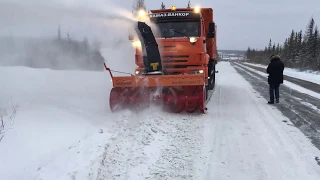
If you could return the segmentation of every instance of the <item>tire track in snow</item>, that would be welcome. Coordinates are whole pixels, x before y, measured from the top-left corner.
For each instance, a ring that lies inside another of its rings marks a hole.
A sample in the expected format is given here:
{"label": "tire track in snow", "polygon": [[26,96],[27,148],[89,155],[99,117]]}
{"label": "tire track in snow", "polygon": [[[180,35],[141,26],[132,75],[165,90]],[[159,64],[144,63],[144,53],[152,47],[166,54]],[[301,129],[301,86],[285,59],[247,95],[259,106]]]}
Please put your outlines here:
{"label": "tire track in snow", "polygon": [[206,158],[199,156],[200,152],[203,145],[203,139],[202,135],[203,131],[203,125],[204,121],[201,117],[206,115],[200,115],[200,118],[198,115],[191,116],[180,119],[173,118],[167,121],[168,128],[173,130],[167,133],[169,141],[166,147],[161,150],[161,156],[156,163],[156,166],[153,166],[150,173],[153,175],[153,179],[196,179],[195,174],[197,170],[196,162],[198,158]]}
{"label": "tire track in snow", "polygon": [[[248,114],[244,113],[234,117],[234,112],[226,111],[228,109],[233,109],[235,104],[234,99],[228,97],[232,92],[234,90],[224,86],[218,86],[219,92],[217,95],[218,102],[213,102],[214,106],[218,107],[217,111],[212,112],[211,117],[215,117],[218,116],[218,120],[214,120],[214,128],[211,130],[214,131],[213,137],[213,145],[211,158],[214,162],[208,166],[215,171],[208,172],[207,179],[217,179],[239,177],[235,174],[240,171],[239,176],[242,174],[246,174],[254,171],[255,173],[249,175],[259,179],[263,179],[267,176],[265,172],[269,169],[264,166],[264,162],[259,161],[261,149],[255,145],[257,144],[254,137],[261,136],[258,131],[257,133],[247,120]],[[242,100],[246,100],[250,98],[247,93],[243,92],[245,96],[241,97]],[[246,143],[242,143],[243,137],[248,137]],[[239,162],[235,161],[235,159],[239,159],[238,154],[241,154],[241,158]],[[241,102],[238,98],[236,102]],[[241,91],[245,91],[242,88]]]}
{"label": "tire track in snow", "polygon": [[[98,170],[98,180],[107,179],[116,179],[114,180],[131,179],[193,179],[197,171],[197,159],[207,157],[202,157],[200,152],[203,145],[203,123],[205,118],[200,118],[207,115],[170,114],[163,112],[157,112],[147,109],[144,113],[136,115],[136,119],[131,117],[135,114],[127,112],[118,122],[119,124],[117,128],[119,133],[109,141],[105,148],[105,152],[101,158],[101,164]],[[137,122],[133,126],[131,121]]]}
{"label": "tire track in snow", "polygon": [[[165,133],[162,129],[163,127],[162,118],[158,116],[154,117],[150,117],[145,119],[143,115],[139,115],[127,112],[124,116],[123,114],[121,118],[118,122],[118,130],[119,132],[114,138],[110,139],[109,143],[106,145],[104,154],[102,158],[101,165],[98,171],[98,179],[119,179],[146,178],[150,177],[148,167],[148,162],[152,162],[151,158],[156,158],[155,152],[148,151],[146,147],[150,146],[153,141],[157,141],[156,147],[157,148],[162,145],[164,141]],[[137,116],[134,119],[133,116]]]}

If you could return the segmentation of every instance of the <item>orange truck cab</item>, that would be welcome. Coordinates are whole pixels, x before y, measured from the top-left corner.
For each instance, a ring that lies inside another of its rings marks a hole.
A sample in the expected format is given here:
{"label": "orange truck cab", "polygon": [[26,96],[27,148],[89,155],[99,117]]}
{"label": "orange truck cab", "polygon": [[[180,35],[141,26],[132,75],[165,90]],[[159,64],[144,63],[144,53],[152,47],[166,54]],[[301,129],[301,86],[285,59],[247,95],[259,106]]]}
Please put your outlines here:
{"label": "orange truck cab", "polygon": [[[203,74],[207,90],[212,90],[215,84],[216,62],[217,51],[216,48],[216,35],[217,29],[213,19],[213,10],[210,8],[175,8],[174,6],[170,9],[151,10],[151,13],[146,15],[152,26],[154,35],[157,42],[161,58],[162,67],[171,75],[178,74]],[[136,76],[143,72],[144,67],[141,48],[136,47],[135,62],[138,67],[135,72]]]}

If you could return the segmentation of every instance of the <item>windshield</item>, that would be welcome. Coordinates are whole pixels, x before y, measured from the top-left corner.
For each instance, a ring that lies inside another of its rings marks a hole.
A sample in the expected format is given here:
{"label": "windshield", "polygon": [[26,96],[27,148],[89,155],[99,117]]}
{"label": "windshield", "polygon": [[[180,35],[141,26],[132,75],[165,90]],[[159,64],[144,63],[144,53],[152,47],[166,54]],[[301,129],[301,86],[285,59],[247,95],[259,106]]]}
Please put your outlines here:
{"label": "windshield", "polygon": [[168,38],[177,37],[199,37],[200,35],[200,22],[158,22],[157,24],[159,35],[158,33],[158,37]]}

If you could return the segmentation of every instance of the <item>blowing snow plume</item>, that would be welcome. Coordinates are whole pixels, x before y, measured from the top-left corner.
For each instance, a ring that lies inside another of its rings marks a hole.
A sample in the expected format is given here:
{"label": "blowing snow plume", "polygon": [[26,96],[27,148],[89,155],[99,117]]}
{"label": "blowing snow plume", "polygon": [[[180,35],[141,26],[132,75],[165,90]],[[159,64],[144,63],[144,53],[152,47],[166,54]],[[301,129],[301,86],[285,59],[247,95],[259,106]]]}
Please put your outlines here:
{"label": "blowing snow plume", "polygon": [[131,26],[134,19],[132,15],[129,11],[119,8],[110,1],[101,2],[96,0],[90,1],[86,0],[81,2],[50,1],[30,0],[23,1],[13,0],[2,0],[0,3],[0,24],[2,28],[0,30],[0,65],[11,66],[25,66],[38,68],[65,69],[103,70],[103,62],[107,63],[109,67],[122,71],[133,71],[135,67],[134,60],[134,52],[131,43],[128,39],[128,28]]}

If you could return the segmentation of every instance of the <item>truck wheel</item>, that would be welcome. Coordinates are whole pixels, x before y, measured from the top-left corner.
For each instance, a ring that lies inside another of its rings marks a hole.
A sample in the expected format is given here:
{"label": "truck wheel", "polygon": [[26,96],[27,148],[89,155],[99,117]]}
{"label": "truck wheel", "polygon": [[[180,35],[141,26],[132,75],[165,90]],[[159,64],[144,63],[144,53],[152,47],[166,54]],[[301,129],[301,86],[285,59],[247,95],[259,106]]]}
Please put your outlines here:
{"label": "truck wheel", "polygon": [[208,100],[208,89],[209,89],[208,85],[205,86],[206,92],[206,100]]}
{"label": "truck wheel", "polygon": [[216,78],[215,80],[216,74],[216,66],[214,65],[212,77],[212,90],[215,86],[215,84]]}
{"label": "truck wheel", "polygon": [[215,85],[215,66],[214,61],[209,61],[208,68],[208,72],[209,70],[208,74],[210,78],[208,84],[208,88],[209,90],[213,90]]}

